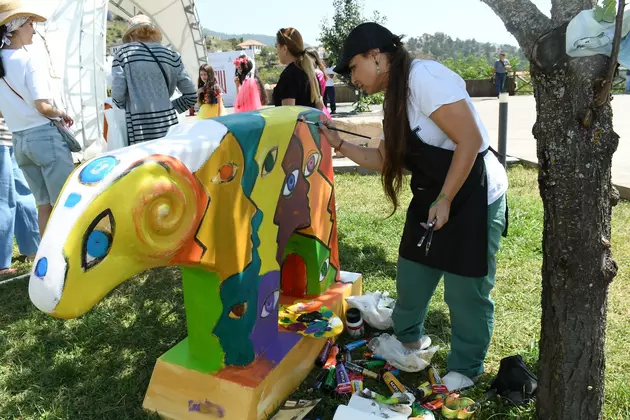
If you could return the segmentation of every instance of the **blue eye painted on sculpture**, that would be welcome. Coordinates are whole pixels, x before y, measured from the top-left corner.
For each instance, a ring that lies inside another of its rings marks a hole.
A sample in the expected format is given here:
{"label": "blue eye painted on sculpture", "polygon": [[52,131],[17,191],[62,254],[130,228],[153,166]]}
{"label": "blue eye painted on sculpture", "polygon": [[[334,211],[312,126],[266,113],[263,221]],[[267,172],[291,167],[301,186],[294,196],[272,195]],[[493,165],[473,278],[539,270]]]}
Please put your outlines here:
{"label": "blue eye painted on sculpture", "polygon": [[82,249],[82,268],[87,271],[97,265],[106,258],[110,251],[113,243],[115,228],[115,224],[113,216],[109,208],[95,218],[88,229],[84,237]]}
{"label": "blue eye painted on sculpture", "polygon": [[82,169],[79,175],[79,181],[83,184],[95,184],[103,180],[113,169],[119,162],[114,156],[104,156],[96,159],[89,163],[86,167]]}
{"label": "blue eye painted on sculpture", "polygon": [[287,176],[282,192],[282,193],[285,197],[290,196],[294,189],[297,183],[299,172],[297,169],[293,171]]}
{"label": "blue eye painted on sculpture", "polygon": [[262,318],[266,318],[276,309],[279,299],[280,290],[276,290],[268,295],[263,304],[260,316]]}

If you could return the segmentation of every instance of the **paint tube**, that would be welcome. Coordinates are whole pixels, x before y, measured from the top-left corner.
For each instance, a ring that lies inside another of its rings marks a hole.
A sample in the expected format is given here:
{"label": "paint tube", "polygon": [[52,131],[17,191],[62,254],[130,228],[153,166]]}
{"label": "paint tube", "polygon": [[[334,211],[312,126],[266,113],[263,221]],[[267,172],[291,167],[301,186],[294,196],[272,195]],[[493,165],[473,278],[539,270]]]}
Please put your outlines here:
{"label": "paint tube", "polygon": [[364,339],[363,339],[344,345],[343,347],[345,351],[351,351],[358,348],[362,347],[368,344],[370,340]]}
{"label": "paint tube", "polygon": [[433,394],[433,390],[430,383],[428,382],[424,382],[424,383],[418,386],[414,391],[414,395],[415,395],[417,399],[422,400],[428,397]]}
{"label": "paint tube", "polygon": [[353,371],[363,375],[363,376],[378,380],[380,376],[376,373],[367,369],[365,369],[360,366],[350,362],[346,362],[345,365],[346,368]]}
{"label": "paint tube", "polygon": [[400,375],[400,371],[389,363],[386,363],[383,368],[384,369],[388,371],[389,371],[396,376]]}
{"label": "paint tube", "polygon": [[385,372],[382,376],[383,380],[388,388],[393,393],[402,393],[407,392],[406,387],[390,372]]}
{"label": "paint tube", "polygon": [[348,374],[343,364],[338,364],[336,368],[337,389],[336,389],[338,394],[352,393],[352,386],[349,379]]}
{"label": "paint tube", "polygon": [[365,367],[370,370],[377,371],[375,370],[379,370],[385,366],[388,363],[382,360],[374,360],[374,361],[367,362]]}
{"label": "paint tube", "polygon": [[365,352],[363,355],[365,358],[377,360],[381,360],[386,361],[386,359],[382,357],[374,355],[373,353],[369,352]]}
{"label": "paint tube", "polygon": [[363,381],[359,380],[353,380],[351,381],[352,389],[353,393],[361,392],[363,389]]}
{"label": "paint tube", "polygon": [[335,389],[336,383],[336,379],[335,372],[336,374],[336,369],[335,365],[333,365],[328,369],[328,373],[324,382],[324,389],[328,391],[332,391]]}
{"label": "paint tube", "polygon": [[333,345],[329,353],[328,358],[324,364],[324,368],[327,369],[337,364],[337,356],[339,352],[339,348],[337,345]]}
{"label": "paint tube", "polygon": [[315,362],[316,366],[321,368],[325,365],[332,348],[333,344],[332,339],[329,338],[326,342],[322,350],[319,354]]}
{"label": "paint tube", "polygon": [[436,369],[432,366],[431,365],[428,369],[428,375],[429,381],[431,385],[441,385],[442,381]]}

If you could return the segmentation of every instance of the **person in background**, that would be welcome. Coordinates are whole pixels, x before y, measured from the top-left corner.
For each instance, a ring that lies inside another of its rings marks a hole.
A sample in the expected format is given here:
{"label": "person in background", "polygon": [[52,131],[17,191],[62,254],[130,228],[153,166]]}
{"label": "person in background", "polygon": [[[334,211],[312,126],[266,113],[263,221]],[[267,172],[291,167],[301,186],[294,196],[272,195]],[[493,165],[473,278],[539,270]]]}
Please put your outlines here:
{"label": "person in background", "polygon": [[235,75],[234,80],[237,90],[237,96],[234,105],[235,112],[245,112],[257,110],[267,104],[267,97],[265,89],[262,82],[257,74],[254,63],[247,55],[242,54],[234,61],[235,69]]}
{"label": "person in background", "polygon": [[424,334],[424,322],[431,298],[443,276],[444,280],[444,298],[449,308],[451,331],[451,345],[447,360],[448,373],[443,377],[443,382],[450,391],[472,386],[484,369],[484,360],[491,340],[494,323],[494,303],[489,295],[495,284],[497,254],[502,234],[506,233],[507,221],[506,196],[508,179],[504,168],[489,148],[489,136],[467,92],[464,80],[440,63],[428,60],[413,60],[400,39],[383,26],[370,22],[358,26],[350,32],[344,44],[343,53],[335,71],[340,74],[349,76],[356,87],[370,94],[385,92],[383,139],[378,147],[363,147],[343,141],[337,132],[327,129],[334,124],[329,120],[319,127],[331,146],[361,166],[382,172],[382,184],[395,212],[399,204],[399,193],[406,180],[404,170],[411,172],[410,187],[413,197],[408,208],[399,250],[396,281],[398,299],[392,316],[396,338],[411,352],[430,346],[430,338]]}
{"label": "person in background", "polygon": [[219,116],[224,115],[224,108],[223,104],[222,93],[215,76],[214,69],[209,65],[204,65],[200,71],[200,77],[199,84],[201,84],[202,76],[204,81],[199,90],[198,91],[198,103],[200,104],[199,115],[199,119],[207,119]]}
{"label": "person in background", "polygon": [[497,92],[497,97],[503,92],[505,83],[507,78],[507,73],[511,70],[511,66],[509,62],[505,57],[505,53],[501,53],[498,60],[494,63],[493,70],[495,76],[495,80]]}
{"label": "person in background", "polygon": [[15,160],[21,169],[38,206],[38,219],[39,231],[42,236],[54,205],[66,180],[75,167],[70,149],[59,131],[50,119],[63,119],[68,125],[72,125],[73,121],[66,112],[52,105],[53,96],[49,87],[49,74],[47,65],[25,48],[33,42],[34,28],[35,22],[44,22],[46,19],[33,10],[23,7],[19,1],[0,1],[0,47],[0,116],[3,117],[9,130],[13,133],[13,151]]}
{"label": "person in background", "polygon": [[323,110],[323,103],[313,61],[306,52],[301,34],[295,28],[281,28],[276,35],[276,50],[280,63],[286,66],[281,75],[273,93],[274,106],[291,106],[296,105],[316,108]]}
{"label": "person in background", "polygon": [[[112,86],[111,95],[113,103],[119,108],[126,110],[126,116],[129,145],[164,137],[170,127],[178,123],[178,113],[184,113],[197,102],[197,90],[186,70],[179,54],[162,45],[162,34],[147,16],[139,15],[132,18],[129,27],[123,37],[124,45],[116,52],[112,65]],[[170,101],[177,88],[182,96]]]}
{"label": "person in background", "polygon": [[336,111],[336,100],[334,80],[335,73],[331,64],[329,60],[325,60],[326,72],[327,78],[326,82],[326,86],[324,94],[324,105],[330,108],[330,112],[335,115]]}
{"label": "person in background", "polygon": [[11,135],[3,119],[0,117],[0,278],[16,274],[16,270],[11,268],[13,241],[15,236],[20,253],[26,256],[31,262],[34,258],[40,241],[36,203],[24,177],[15,160],[12,144]]}
{"label": "person in background", "polygon": [[[315,71],[316,76],[318,80],[320,89],[320,95],[324,94],[326,86],[326,79],[325,68],[319,56],[319,53],[313,48],[307,48],[306,50],[308,55],[310,56],[314,63]],[[331,116],[327,108],[324,106],[323,111],[329,119]],[[323,95],[321,99],[323,103]]]}

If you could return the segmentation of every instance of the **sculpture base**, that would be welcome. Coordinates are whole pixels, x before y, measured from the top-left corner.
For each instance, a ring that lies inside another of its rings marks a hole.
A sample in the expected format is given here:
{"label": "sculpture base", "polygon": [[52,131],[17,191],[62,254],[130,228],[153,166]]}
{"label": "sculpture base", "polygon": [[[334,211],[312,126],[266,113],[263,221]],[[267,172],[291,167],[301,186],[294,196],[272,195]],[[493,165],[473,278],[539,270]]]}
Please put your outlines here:
{"label": "sculpture base", "polygon": [[[220,418],[228,420],[252,420],[267,419],[291,394],[313,368],[315,359],[325,344],[325,340],[302,336],[280,328],[281,334],[277,344],[287,354],[275,368],[267,359],[259,358],[246,367],[229,366],[214,374],[210,374],[183,367],[191,365],[188,356],[188,343],[185,339],[159,358],[155,366],[143,405],[146,410],[154,411],[164,418],[173,419],[187,419]],[[346,303],[344,298],[362,294],[362,279],[360,274],[341,272],[341,279],[357,279],[352,283],[336,283],[320,296],[313,299],[320,301],[345,320]],[[292,303],[297,299],[287,296],[281,296],[280,302],[284,304]]]}

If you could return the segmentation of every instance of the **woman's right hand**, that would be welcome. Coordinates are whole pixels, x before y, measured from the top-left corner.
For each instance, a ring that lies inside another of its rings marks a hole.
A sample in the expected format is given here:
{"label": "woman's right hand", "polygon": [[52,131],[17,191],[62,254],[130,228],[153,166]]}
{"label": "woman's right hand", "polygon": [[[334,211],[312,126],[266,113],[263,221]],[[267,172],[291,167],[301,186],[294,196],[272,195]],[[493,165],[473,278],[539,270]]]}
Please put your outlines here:
{"label": "woman's right hand", "polygon": [[336,131],[329,130],[328,127],[335,127],[335,125],[330,119],[319,124],[319,130],[322,135],[326,138],[331,146],[336,149],[341,146],[342,140],[338,132]]}

